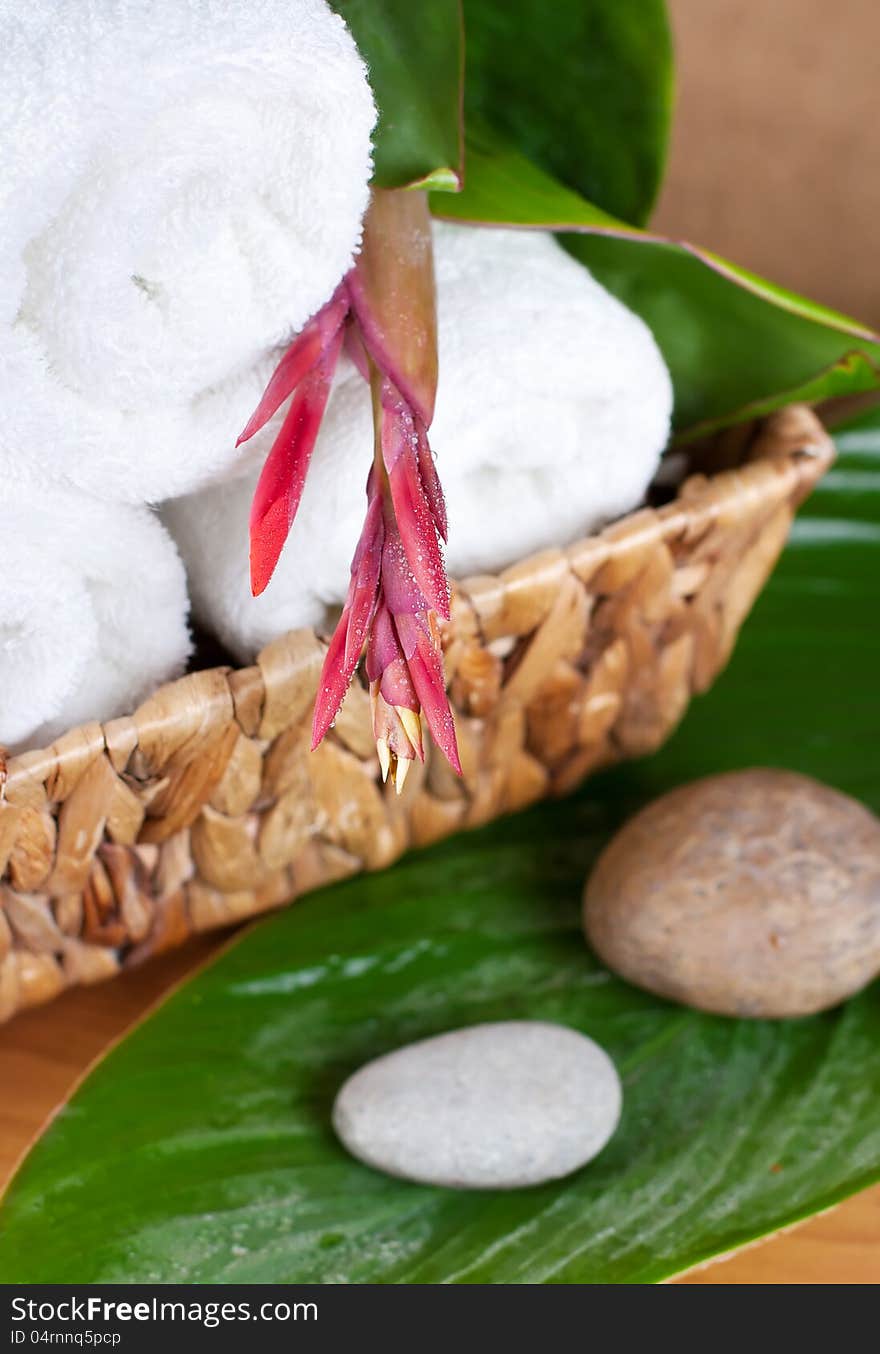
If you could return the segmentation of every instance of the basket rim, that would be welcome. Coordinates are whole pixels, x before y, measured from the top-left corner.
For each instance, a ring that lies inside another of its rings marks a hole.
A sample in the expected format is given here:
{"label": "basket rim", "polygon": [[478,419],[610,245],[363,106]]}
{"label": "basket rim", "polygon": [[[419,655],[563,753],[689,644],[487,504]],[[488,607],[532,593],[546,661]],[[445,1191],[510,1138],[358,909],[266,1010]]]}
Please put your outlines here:
{"label": "basket rim", "polygon": [[[470,608],[484,637],[493,617],[503,610],[505,596],[547,572],[550,586],[567,570],[582,580],[595,579],[601,592],[601,571],[623,555],[643,552],[658,541],[668,544],[708,532],[712,525],[756,497],[767,504],[804,499],[835,457],[834,443],[814,412],[806,405],[790,405],[765,419],[730,430],[748,459],[733,468],[689,475],[680,485],[674,498],[659,508],[640,507],[570,545],[534,552],[495,574],[472,575],[452,583],[454,625],[457,605]],[[44,783],[51,800],[64,798],[64,783],[79,776],[95,757],[106,752],[112,764],[122,770],[142,743],[171,736],[180,748],[232,714],[257,735],[271,737],[273,695],[290,682],[291,663],[300,669],[325,645],[309,627],[278,636],[259,653],[253,664],[237,667],[227,665],[197,670],[160,686],[134,712],[103,722],[93,721],[73,727],[48,745],[6,756],[0,747],[0,803],[29,782]]]}

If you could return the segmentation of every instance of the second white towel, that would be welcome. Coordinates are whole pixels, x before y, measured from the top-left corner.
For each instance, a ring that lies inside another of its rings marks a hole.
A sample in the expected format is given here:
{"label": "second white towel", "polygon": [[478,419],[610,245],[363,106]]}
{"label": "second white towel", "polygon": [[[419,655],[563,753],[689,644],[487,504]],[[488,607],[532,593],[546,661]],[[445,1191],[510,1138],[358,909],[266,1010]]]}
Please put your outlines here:
{"label": "second white towel", "polygon": [[34,488],[3,486],[3,565],[0,576],[0,741],[7,748],[39,747],[80,722],[128,713],[160,683],[182,672],[190,650],[185,573],[173,543],[153,512],[143,507],[104,504],[87,496],[54,489],[48,500]]}
{"label": "second white towel", "polygon": [[[429,434],[447,499],[449,521],[448,568],[453,577],[498,569],[537,549],[567,543],[640,503],[668,438],[672,396],[669,374],[648,328],[603,288],[547,234],[436,225],[435,230],[439,328],[440,374],[435,420]],[[364,383],[351,367],[343,367],[331,397],[296,520],[272,581],[261,597],[251,598],[248,577],[248,518],[256,474],[167,504],[163,512],[186,563],[195,615],[244,662],[274,636],[296,626],[325,624],[327,609],[342,602],[365,507],[364,487],[372,452],[370,402]]]}

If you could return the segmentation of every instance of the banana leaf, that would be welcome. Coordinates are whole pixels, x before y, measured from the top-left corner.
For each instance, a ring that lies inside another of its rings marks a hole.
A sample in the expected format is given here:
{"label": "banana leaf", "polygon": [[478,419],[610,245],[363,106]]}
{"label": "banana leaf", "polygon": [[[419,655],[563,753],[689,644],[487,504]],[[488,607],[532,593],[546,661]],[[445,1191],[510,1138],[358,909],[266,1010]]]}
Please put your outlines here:
{"label": "banana leaf", "polygon": [[465,191],[455,196],[432,194],[431,209],[438,217],[475,224],[541,228],[560,232],[568,249],[611,291],[648,323],[671,370],[675,391],[674,420],[680,442],[727,424],[767,413],[796,399],[817,401],[880,387],[880,337],[859,322],[772,284],[702,248],[631,227],[563,185],[481,127],[469,134]]}
{"label": "banana leaf", "polygon": [[463,141],[465,123],[484,119],[512,144],[536,158],[572,186],[627,220],[642,222],[655,198],[665,160],[672,100],[672,52],[664,0],[566,0],[549,6],[542,0],[408,0],[332,0],[348,24],[368,67],[380,117],[375,136],[375,183],[381,187],[418,186],[457,192],[464,178]]}
{"label": "banana leaf", "polygon": [[462,173],[463,35],[460,0],[331,0],[332,7],[344,18],[367,65],[379,116],[374,138],[374,181],[378,187],[429,186],[438,191],[458,190]]}
{"label": "banana leaf", "polygon": [[[877,591],[880,574],[880,417],[875,412],[839,432],[840,459],[797,522],[790,545],[749,621],[727,672],[658,755],[591,780],[578,794],[408,858],[392,870],[325,890],[253,929],[106,1056],[46,1131],[17,1176],[0,1211],[0,1280],[5,1282],[652,1283],[828,1206],[880,1176],[880,983],[827,1014],[779,1022],[729,1020],[662,1002],[618,980],[589,954],[579,929],[582,880],[610,834],[632,811],[665,789],[698,775],[749,764],[775,764],[812,774],[880,809]],[[384,1177],[352,1160],[333,1137],[329,1115],[334,1094],[348,1073],[369,1058],[419,1037],[476,1021],[522,1017],[555,1020],[585,1031],[607,1048],[622,1074],[625,1102],[620,1129],[596,1160],[564,1182],[491,1195],[426,1188]]]}
{"label": "banana leaf", "polygon": [[629,222],[642,223],[648,215],[660,183],[666,153],[673,94],[672,45],[664,0],[561,0],[549,5],[546,0],[464,0],[466,47],[465,113],[466,127],[486,123],[509,144],[592,201]]}

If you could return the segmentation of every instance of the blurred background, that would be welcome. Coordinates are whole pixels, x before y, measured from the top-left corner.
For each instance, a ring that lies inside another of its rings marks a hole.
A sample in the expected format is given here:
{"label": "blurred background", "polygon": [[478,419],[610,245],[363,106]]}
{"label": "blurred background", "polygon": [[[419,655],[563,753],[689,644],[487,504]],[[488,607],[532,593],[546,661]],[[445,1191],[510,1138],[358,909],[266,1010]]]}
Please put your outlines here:
{"label": "blurred background", "polygon": [[662,232],[698,242],[775,281],[880,327],[880,271],[875,266],[876,233],[880,214],[880,143],[877,132],[880,7],[876,0],[674,0],[669,0],[676,46],[678,91],[668,172],[652,223]]}

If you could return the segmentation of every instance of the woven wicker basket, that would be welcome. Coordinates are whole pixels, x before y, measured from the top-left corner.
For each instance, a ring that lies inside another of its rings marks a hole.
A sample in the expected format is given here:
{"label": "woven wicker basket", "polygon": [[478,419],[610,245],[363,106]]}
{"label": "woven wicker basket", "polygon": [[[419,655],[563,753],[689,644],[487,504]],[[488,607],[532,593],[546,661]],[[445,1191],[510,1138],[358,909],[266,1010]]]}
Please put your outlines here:
{"label": "woven wicker basket", "polygon": [[296,631],[267,646],[252,668],[199,671],[159,690],[131,716],[75,728],[48,748],[10,758],[0,791],[0,1018],[48,999],[69,985],[100,980],[203,931],[242,920],[358,870],[382,868],[407,850],[569,789],[601,765],[656,750],[683,715],[692,693],[706,690],[731,653],[738,630],[784,544],[794,510],[833,458],[832,444],[809,409],[794,406],[759,426],[738,430],[715,443],[670,503],[643,509],[569,548],[536,554],[497,575],[466,579],[456,587],[443,643],[465,777],[459,781],[436,753],[414,768],[400,799],[379,781],[366,692],[355,682],[331,735],[314,755],[308,751],[309,718],[324,647],[311,631]]}

